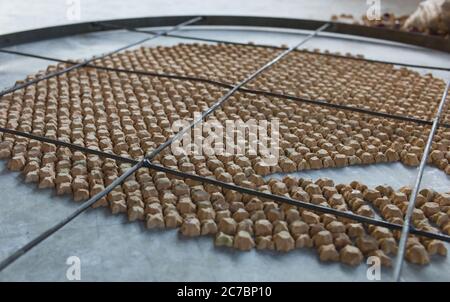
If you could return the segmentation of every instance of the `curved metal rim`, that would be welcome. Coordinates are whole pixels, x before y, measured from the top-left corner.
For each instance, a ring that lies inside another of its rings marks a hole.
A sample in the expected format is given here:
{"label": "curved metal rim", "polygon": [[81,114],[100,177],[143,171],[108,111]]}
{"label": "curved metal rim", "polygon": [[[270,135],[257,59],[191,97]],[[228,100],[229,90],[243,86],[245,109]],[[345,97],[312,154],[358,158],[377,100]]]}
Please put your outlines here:
{"label": "curved metal rim", "polygon": [[[450,53],[450,44],[449,40],[441,37],[400,31],[383,28],[378,28],[344,23],[323,21],[304,19],[282,18],[247,16],[231,16],[210,15],[204,16],[202,20],[196,23],[196,26],[243,26],[281,28],[308,30],[314,30],[328,22],[330,25],[324,32],[364,37],[424,47]],[[105,31],[109,30],[97,25],[97,20],[89,22],[77,23],[65,25],[42,28],[0,35],[0,47],[7,47],[27,43],[63,37],[85,33]],[[164,16],[120,19],[102,20],[98,22],[113,22],[117,25],[127,27],[150,27],[173,26],[188,18],[193,18],[197,16],[179,15],[181,16]]]}

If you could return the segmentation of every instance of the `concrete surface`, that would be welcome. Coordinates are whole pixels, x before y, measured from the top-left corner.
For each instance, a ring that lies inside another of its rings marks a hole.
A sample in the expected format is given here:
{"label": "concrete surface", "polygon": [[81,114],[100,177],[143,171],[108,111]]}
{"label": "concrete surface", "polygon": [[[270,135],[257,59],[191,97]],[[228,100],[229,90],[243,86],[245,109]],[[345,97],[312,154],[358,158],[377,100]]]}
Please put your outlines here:
{"label": "concrete surface", "polygon": [[[296,250],[287,254],[252,251],[247,253],[215,248],[212,238],[184,239],[175,231],[147,231],[141,223],[127,223],[125,215],[113,216],[105,209],[88,210],[47,240],[43,242],[0,274],[0,281],[66,281],[66,259],[70,256],[78,256],[81,261],[81,280],[88,281],[294,281],[367,281],[365,264],[353,269],[340,264],[321,264],[315,251]],[[20,174],[6,171],[5,162],[0,161],[0,188],[2,192],[0,216],[0,260],[4,258],[45,229],[74,210],[79,205],[68,198],[55,197],[52,191],[35,189],[33,185],[23,184]],[[82,58],[108,51],[128,43],[142,39],[142,34],[123,32],[91,34],[18,46],[14,49],[63,58]],[[448,65],[450,55],[418,48],[405,48],[398,46],[383,46],[338,40],[321,37],[309,41],[304,47],[364,53],[367,57],[422,64]],[[411,184],[415,171],[398,164],[304,172],[303,177],[333,177],[338,183],[358,179],[368,184],[387,183],[395,187]],[[257,31],[240,32],[227,30],[217,31],[193,29],[182,33],[207,37],[217,37],[237,41],[251,41],[275,44],[286,43],[292,45],[304,36],[298,33],[284,34],[270,34]],[[15,80],[45,67],[50,62],[0,54],[0,88],[11,86]],[[450,261],[437,256],[431,265],[424,267],[406,264],[403,276],[406,281],[438,280],[450,281]],[[37,26],[37,21],[19,22],[36,4],[30,1],[26,10],[19,4],[0,0],[2,5],[0,12],[0,27],[2,31],[17,30],[19,26]],[[332,10],[331,5],[319,12],[311,10],[324,1],[290,2],[282,2],[277,7],[281,16],[312,17]],[[154,6],[131,13],[134,1],[126,1],[128,9],[112,5],[114,12],[109,15],[93,14],[89,18],[97,19],[149,15],[161,15],[161,6]],[[435,169],[428,169],[423,180],[443,191],[449,191],[449,178]],[[242,14],[269,14],[268,1],[246,1],[238,11]],[[232,1],[218,1],[214,11],[224,14],[238,12]],[[160,38],[145,45],[171,45],[181,40],[171,38]],[[38,26],[51,25],[65,22],[56,15],[41,21]],[[52,1],[42,1],[42,12],[53,12],[58,7],[51,5]],[[183,1],[183,14],[193,13],[192,1]],[[391,281],[392,270],[382,268],[382,281]],[[213,13],[212,5],[203,1],[205,13]],[[221,10],[220,2],[236,10]],[[301,7],[305,8],[298,13],[286,8]],[[439,76],[449,78],[447,73],[434,73]],[[175,3],[166,7],[172,8],[175,14]],[[16,25],[8,27],[14,18]],[[249,10],[252,5],[260,10]],[[333,7],[338,13],[343,9]],[[13,7],[18,11],[10,12]]]}

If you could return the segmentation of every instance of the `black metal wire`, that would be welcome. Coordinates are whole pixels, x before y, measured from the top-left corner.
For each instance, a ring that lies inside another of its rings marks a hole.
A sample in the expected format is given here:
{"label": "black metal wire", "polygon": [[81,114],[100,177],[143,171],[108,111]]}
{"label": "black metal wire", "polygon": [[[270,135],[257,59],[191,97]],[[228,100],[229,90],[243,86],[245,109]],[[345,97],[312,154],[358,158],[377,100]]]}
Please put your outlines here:
{"label": "black metal wire", "polygon": [[385,64],[399,66],[414,68],[424,69],[437,70],[443,71],[450,72],[450,67],[444,67],[424,65],[407,63],[390,61],[385,60],[373,59],[362,57],[349,56],[331,53],[320,53],[312,51],[302,50],[298,50],[301,52],[312,54],[317,54],[325,56],[333,57],[337,58],[353,60],[358,61],[363,61],[373,63]]}
{"label": "black metal wire", "polygon": [[394,271],[394,278],[396,281],[400,281],[401,273],[404,260],[404,256],[406,249],[406,245],[409,232],[410,224],[411,217],[415,208],[416,199],[419,192],[421,182],[425,167],[427,163],[428,156],[430,152],[433,138],[438,127],[439,121],[446,102],[446,98],[449,90],[450,84],[450,80],[446,83],[446,87],[443,94],[431,129],[424,149],[415,182],[415,184],[410,195],[409,202],[404,219],[404,223],[402,229],[398,250],[397,259]]}
{"label": "black metal wire", "polygon": [[41,81],[47,79],[63,74],[75,69],[85,66],[90,63],[96,60],[104,58],[124,50],[129,48],[146,42],[157,38],[163,36],[168,33],[177,30],[182,27],[197,22],[203,18],[201,17],[196,17],[182,23],[168,30],[160,32],[156,35],[140,40],[119,48],[97,57],[93,57],[71,66],[63,69],[56,72],[53,72],[26,82],[22,83],[6,89],[0,92],[0,97]]}
{"label": "black metal wire", "polygon": [[[215,179],[188,173],[186,173],[169,168],[146,161],[143,167],[145,167],[179,177],[186,178],[201,182],[219,186],[223,188],[232,190],[237,192],[275,201],[288,204],[316,212],[332,214],[339,217],[346,218],[359,222],[385,227],[394,230],[402,230],[402,225],[392,223],[356,214],[349,211],[348,212],[342,211],[332,208],[296,200],[283,196],[271,194],[239,186],[229,183],[222,182]],[[450,236],[442,234],[425,231],[410,227],[410,233],[420,236],[450,242]]]}
{"label": "black metal wire", "polygon": [[[327,213],[335,215],[339,217],[347,218],[358,222],[381,226],[394,230],[401,230],[402,226],[397,224],[391,223],[385,221],[359,215],[349,212],[345,212],[334,209],[300,201],[282,196],[260,192],[256,190],[243,187],[233,184],[220,181],[215,179],[184,172],[154,164],[146,160],[143,165],[143,167],[162,172],[178,177],[186,179],[191,179],[197,181],[214,185],[242,193],[276,201],[281,203],[285,203],[321,213]],[[139,164],[141,161],[81,146],[66,142],[6,128],[0,126],[0,132],[8,133],[14,135],[28,138],[56,145],[57,146],[64,147],[90,154],[97,155],[101,157],[108,158],[121,162],[128,163],[134,165]],[[416,235],[439,240],[450,242],[450,236],[421,230],[410,227],[410,232]]]}
{"label": "black metal wire", "polygon": [[37,236],[32,240],[27,243],[22,247],[17,250],[7,258],[0,262],[0,272],[37,245],[52,235],[93,205],[96,202],[111,192],[115,187],[119,185],[140,168],[143,166],[143,161],[141,161],[127,171],[115,180],[102,191],[98,193],[85,202],[80,206],[72,213],[42,233]]}
{"label": "black metal wire", "polygon": [[0,132],[14,135],[52,144],[62,147],[65,147],[86,153],[97,155],[103,157],[112,159],[121,162],[129,163],[134,165],[138,163],[138,161],[134,159],[128,158],[111,153],[109,153],[102,151],[88,148],[71,143],[66,142],[54,139],[25,132],[7,128],[3,127],[0,127]]}
{"label": "black metal wire", "polygon": [[[349,111],[391,119],[415,123],[423,125],[433,125],[432,121],[425,120],[417,118],[392,114],[361,108],[339,104],[331,103],[325,100],[313,100],[301,97],[271,92],[262,90],[241,87],[237,90],[246,93],[269,96],[287,99],[299,102],[337,109]],[[232,88],[233,85],[215,80],[198,77],[168,74],[145,71],[106,67],[92,64],[87,64],[85,67],[93,68],[113,72],[119,72],[158,77],[176,79],[202,82],[227,88]],[[45,56],[9,50],[0,49],[0,52],[9,54],[18,55],[69,64],[76,64],[76,62]],[[438,126],[446,128],[450,128],[450,124],[446,123],[442,123]]]}
{"label": "black metal wire", "polygon": [[[415,68],[425,69],[446,71],[450,71],[450,67],[444,67],[424,65],[390,61],[384,60],[372,59],[329,53],[323,53],[305,50],[306,49],[297,49],[296,52],[300,52],[333,57],[374,63],[387,64]],[[166,37],[171,37],[183,39],[224,44],[240,45],[241,46],[258,47],[283,50],[288,48],[272,45],[256,43],[247,43],[230,41],[218,39],[206,38],[199,37],[193,36],[188,36],[176,34],[167,34]],[[139,29],[131,27],[121,26],[114,24],[103,22],[94,22],[92,23],[101,26],[99,27],[108,28],[121,29],[129,31],[155,35],[157,31]]]}
{"label": "black metal wire", "polygon": [[[241,87],[237,89],[244,93],[246,93],[269,96],[287,99],[303,103],[307,103],[324,107],[349,111],[386,118],[426,125],[432,125],[433,121],[430,121],[412,117],[404,116],[381,112],[350,106],[339,104],[331,103],[325,100],[314,100],[290,95],[271,92],[263,90]],[[197,77],[177,75],[156,73],[152,72],[105,67],[96,65],[88,65],[91,67],[98,69],[102,69],[107,71],[129,73],[148,76],[162,77],[176,79],[202,82],[227,88],[232,88],[234,85],[214,80]],[[439,126],[446,128],[450,128],[450,124],[446,123],[443,123]]]}
{"label": "black metal wire", "polygon": [[[60,59],[52,57],[45,56],[26,52],[14,51],[15,50],[0,49],[0,53],[23,56],[33,58],[44,60],[57,62],[69,64],[77,64],[77,62],[73,61]],[[88,67],[91,64],[87,64]]]}

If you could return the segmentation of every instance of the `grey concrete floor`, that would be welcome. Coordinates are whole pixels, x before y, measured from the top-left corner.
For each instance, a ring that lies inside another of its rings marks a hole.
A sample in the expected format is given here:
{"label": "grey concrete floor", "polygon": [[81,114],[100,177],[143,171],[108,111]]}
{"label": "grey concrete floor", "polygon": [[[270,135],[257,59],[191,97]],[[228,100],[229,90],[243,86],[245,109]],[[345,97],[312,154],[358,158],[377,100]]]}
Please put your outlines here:
{"label": "grey concrete floor", "polygon": [[[105,208],[87,211],[61,230],[32,250],[0,274],[0,281],[66,281],[66,259],[70,256],[78,256],[81,261],[81,279],[85,281],[97,280],[162,281],[366,281],[366,265],[352,268],[339,264],[321,264],[313,250],[297,250],[286,254],[253,251],[245,253],[214,247],[212,238],[187,239],[180,236],[176,230],[150,232],[140,223],[128,223],[124,215],[113,216]],[[7,171],[3,160],[0,164],[0,188],[2,192],[0,199],[0,259],[4,258],[45,229],[74,210],[79,205],[68,198],[55,197],[52,191],[38,189],[23,183],[19,174]],[[122,32],[104,32],[22,45],[12,48],[62,58],[81,58],[104,52],[142,38],[141,34]],[[420,64],[448,65],[450,55],[414,47],[383,46],[318,37],[307,43],[306,47],[364,54],[368,57]],[[388,183],[396,187],[411,184],[415,169],[408,169],[398,164],[348,168],[337,170],[325,170],[302,173],[302,176],[316,177],[325,176],[334,178],[338,183],[358,179],[369,184]],[[287,43],[291,45],[303,37],[302,33],[272,34],[255,31],[240,32],[227,30],[217,31],[194,29],[183,33],[200,36],[215,37],[237,41],[251,41],[275,44]],[[0,54],[0,88],[11,86],[15,80],[45,67],[50,62]],[[406,265],[403,277],[407,281],[435,280],[450,281],[450,262],[445,258],[436,257],[431,265],[424,267]],[[443,191],[448,191],[449,178],[440,171],[428,169],[424,180]],[[181,41],[168,38],[160,38],[145,45],[172,45]],[[392,269],[382,269],[382,281],[391,281]],[[308,17],[315,2],[311,2],[301,14]],[[125,17],[118,13],[106,16],[100,14],[97,18]],[[261,11],[255,10],[252,14],[260,14],[267,2],[261,2]],[[433,73],[438,76],[448,79],[448,73]],[[64,22],[56,18],[47,22]],[[26,26],[37,26],[31,21]],[[12,2],[0,2],[12,6]],[[220,13],[233,13],[233,11],[224,11]],[[192,13],[187,9],[183,14]],[[250,1],[253,6],[257,1]],[[243,9],[242,14],[249,13]]]}

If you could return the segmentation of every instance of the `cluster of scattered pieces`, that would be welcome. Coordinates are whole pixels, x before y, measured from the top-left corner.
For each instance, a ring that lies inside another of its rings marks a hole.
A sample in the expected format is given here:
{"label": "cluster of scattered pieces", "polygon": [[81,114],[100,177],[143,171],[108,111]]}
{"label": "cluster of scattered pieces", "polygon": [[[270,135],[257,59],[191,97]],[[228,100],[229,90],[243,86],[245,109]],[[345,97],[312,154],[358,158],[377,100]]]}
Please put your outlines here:
{"label": "cluster of scattered pieces", "polygon": [[[271,167],[265,166],[260,155],[235,155],[226,153],[214,155],[174,155],[168,147],[156,157],[154,162],[175,169],[254,189],[369,217],[380,215],[391,222],[402,223],[410,190],[404,187],[398,191],[386,186],[370,189],[357,182],[346,185],[335,185],[330,179],[309,180],[286,177],[281,181],[262,178],[272,173],[399,161],[409,165],[418,165],[429,128],[410,123],[378,118],[354,112],[330,109],[285,99],[238,92],[207,118],[223,124],[228,120],[280,120],[279,163]],[[178,228],[185,236],[214,235],[216,245],[248,250],[253,248],[283,251],[315,247],[323,261],[340,261],[352,265],[360,263],[365,256],[378,255],[384,265],[390,265],[390,256],[396,253],[399,234],[384,228],[364,225],[328,214],[322,214],[186,179],[182,179],[142,168],[95,205],[109,207],[113,213],[127,213],[130,221],[143,220],[148,228]],[[176,120],[192,120],[195,112],[205,111],[227,91],[223,87],[199,82],[108,71],[91,68],[81,68],[21,89],[0,99],[0,126],[48,137],[138,160],[152,151],[176,133],[172,126]],[[403,114],[417,114],[422,118],[431,117],[444,83],[429,75],[421,76],[405,69],[398,70],[389,65],[373,64],[297,52],[291,54],[276,67],[256,79],[250,86],[271,89],[276,83],[284,93],[311,93],[310,98],[329,97],[330,101],[341,100],[373,109],[391,93],[391,102],[385,101],[383,108],[392,107]],[[8,169],[23,172],[26,182],[36,182],[40,188],[55,188],[58,194],[73,194],[75,200],[85,200],[101,191],[131,166],[127,164],[8,134],[1,134],[0,158],[9,158]],[[241,80],[277,54],[273,49],[223,45],[201,45],[194,44],[171,47],[144,48],[115,55],[96,64],[113,67],[206,77],[233,83]],[[414,225],[420,229],[449,233],[450,195],[426,190],[421,191],[413,219]],[[409,236],[407,259],[415,263],[428,263],[430,254],[446,254],[445,246],[439,241]],[[450,174],[449,157],[450,131],[439,129],[434,142],[430,162]],[[370,75],[387,76],[383,87],[351,80],[359,77],[363,82]],[[333,59],[344,65],[342,72],[330,70]],[[343,81],[339,87],[327,86],[340,77],[353,89],[347,89]],[[378,93],[373,99],[366,94],[376,86]],[[396,81],[400,78],[412,86],[397,86]],[[366,75],[359,64],[365,64],[369,71]],[[49,72],[65,66],[49,67]],[[416,97],[422,101],[412,103]]]}
{"label": "cluster of scattered pieces", "polygon": [[[374,27],[380,27],[398,30],[402,29],[406,20],[408,17],[408,15],[404,15],[398,16],[392,13],[386,13],[382,14],[379,20],[369,20],[366,15],[362,15],[361,20],[357,20],[352,14],[347,14],[343,13],[338,15],[332,15],[331,20],[336,22],[351,23],[359,25],[362,25]],[[417,31],[416,29],[412,31]]]}

